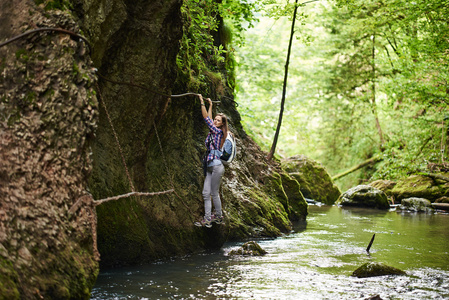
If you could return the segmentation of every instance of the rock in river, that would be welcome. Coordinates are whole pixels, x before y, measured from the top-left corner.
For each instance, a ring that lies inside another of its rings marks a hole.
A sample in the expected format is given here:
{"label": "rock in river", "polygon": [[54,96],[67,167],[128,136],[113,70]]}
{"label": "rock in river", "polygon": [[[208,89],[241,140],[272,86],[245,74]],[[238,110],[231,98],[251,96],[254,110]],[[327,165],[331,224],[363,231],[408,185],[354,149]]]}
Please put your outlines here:
{"label": "rock in river", "polygon": [[239,248],[231,251],[230,250],[229,255],[236,255],[255,256],[262,256],[266,254],[267,253],[259,244],[254,241],[249,241],[244,244]]}
{"label": "rock in river", "polygon": [[360,185],[350,189],[341,195],[336,203],[343,206],[350,206],[365,207],[383,209],[389,209],[389,205],[388,200],[386,194],[382,191],[378,189],[371,186],[365,185]]}
{"label": "rock in river", "polygon": [[366,263],[361,266],[353,272],[352,276],[355,277],[362,278],[379,276],[390,275],[405,275],[407,274],[403,271],[399,269],[379,263],[372,262],[370,263]]}

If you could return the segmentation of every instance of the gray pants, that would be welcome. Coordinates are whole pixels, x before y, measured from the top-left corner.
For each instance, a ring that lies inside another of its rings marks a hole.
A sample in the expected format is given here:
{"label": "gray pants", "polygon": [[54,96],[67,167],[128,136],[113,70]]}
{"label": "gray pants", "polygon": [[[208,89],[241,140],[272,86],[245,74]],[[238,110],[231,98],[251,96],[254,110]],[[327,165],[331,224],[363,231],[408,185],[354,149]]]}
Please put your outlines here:
{"label": "gray pants", "polygon": [[205,218],[209,220],[211,217],[211,210],[212,208],[211,197],[213,202],[215,210],[215,215],[221,218],[222,214],[221,200],[219,194],[219,188],[221,183],[221,179],[223,174],[225,170],[224,166],[221,164],[212,167],[208,167],[203,189],[202,193],[204,201],[205,209]]}

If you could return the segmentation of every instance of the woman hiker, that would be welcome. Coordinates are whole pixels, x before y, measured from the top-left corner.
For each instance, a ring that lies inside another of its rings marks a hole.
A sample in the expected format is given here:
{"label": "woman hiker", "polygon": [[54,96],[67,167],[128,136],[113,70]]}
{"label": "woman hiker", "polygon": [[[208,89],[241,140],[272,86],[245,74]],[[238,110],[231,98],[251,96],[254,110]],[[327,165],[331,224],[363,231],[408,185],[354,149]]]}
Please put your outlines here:
{"label": "woman hiker", "polygon": [[[201,109],[202,115],[210,131],[205,141],[206,146],[209,153],[207,157],[207,170],[202,193],[205,209],[205,214],[202,220],[194,223],[197,226],[205,226],[209,228],[212,226],[212,221],[220,225],[223,221],[221,201],[219,194],[219,189],[221,182],[222,176],[225,170],[224,166],[220,159],[222,153],[221,150],[228,134],[228,124],[226,116],[220,113],[216,115],[212,122],[212,102],[210,98],[205,99],[210,103],[207,111],[202,95],[198,94],[201,104]],[[215,210],[214,214],[211,213],[212,207],[212,200]]]}

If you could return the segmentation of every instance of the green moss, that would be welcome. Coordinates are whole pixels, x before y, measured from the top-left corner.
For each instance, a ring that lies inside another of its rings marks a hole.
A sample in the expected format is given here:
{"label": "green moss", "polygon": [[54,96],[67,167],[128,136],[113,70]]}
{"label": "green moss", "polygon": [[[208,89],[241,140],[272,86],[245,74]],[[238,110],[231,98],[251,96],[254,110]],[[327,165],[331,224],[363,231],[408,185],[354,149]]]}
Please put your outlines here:
{"label": "green moss", "polygon": [[352,276],[360,278],[373,277],[377,276],[394,275],[405,275],[407,274],[403,271],[399,269],[379,263],[374,263],[370,262],[372,263],[367,263],[363,265],[357,269],[353,272]]}
{"label": "green moss", "polygon": [[280,176],[281,176],[282,186],[288,199],[289,208],[285,210],[289,212],[289,217],[292,221],[303,220],[305,219],[308,213],[308,205],[304,197],[301,192],[299,182],[292,177],[285,173],[281,173]]}
{"label": "green moss", "polygon": [[[285,202],[286,197],[281,186],[275,183],[270,187],[267,188],[272,191],[268,193],[257,190],[253,190],[249,192],[249,198],[260,208],[258,215],[252,216],[255,223],[263,227],[262,235],[273,237],[278,236],[283,232],[288,232],[292,229],[287,213],[279,200],[281,197]],[[249,214],[254,213],[250,209]]]}
{"label": "green moss", "polygon": [[312,199],[316,201],[331,205],[337,200],[341,193],[337,186],[333,182],[329,174],[321,164],[304,156],[294,156],[282,161],[282,168],[300,184],[300,189],[304,197]]}
{"label": "green moss", "polygon": [[73,76],[77,76],[80,72],[78,64],[75,62],[73,62],[72,67],[72,74]]}
{"label": "green moss", "polygon": [[254,256],[262,256],[268,253],[258,244],[254,241],[251,241],[244,243],[240,248],[231,250],[228,255],[235,255]]}
{"label": "green moss", "polygon": [[16,272],[13,267],[11,262],[0,257],[0,299],[20,299],[20,294],[18,290],[18,276]]}
{"label": "green moss", "polygon": [[33,91],[29,91],[26,95],[24,100],[27,104],[31,104],[35,103],[36,97],[36,93]]}
{"label": "green moss", "polygon": [[383,209],[389,209],[390,207],[386,194],[382,191],[371,186],[365,185],[360,185],[350,189],[342,194],[336,203],[343,206],[348,206],[365,207]]}
{"label": "green moss", "polygon": [[37,282],[41,294],[53,299],[89,299],[90,295],[90,289],[93,285],[98,275],[98,264],[92,259],[92,252],[87,252],[79,248],[76,250],[70,247],[66,247],[56,254],[47,253],[46,256],[41,255],[40,261],[46,270],[55,270],[43,276],[36,277]]}
{"label": "green moss", "polygon": [[[38,298],[42,297],[46,299],[89,299],[90,295],[90,290],[93,286],[98,274],[98,266],[92,257],[92,253],[80,248],[73,248],[69,244],[64,248],[54,253],[41,249],[35,249],[32,251],[35,258],[36,262],[25,268],[17,266],[15,269],[10,262],[0,259],[0,299]],[[25,291],[23,286],[24,282],[29,282],[25,277],[29,274],[41,274],[38,276],[33,276],[34,296],[27,294],[31,291]]]}
{"label": "green moss", "polygon": [[29,60],[30,59],[29,54],[27,50],[22,48],[22,49],[17,50],[15,54],[17,60],[23,63],[27,63]]}
{"label": "green moss", "polygon": [[[440,180],[435,180],[430,177],[422,175],[414,175],[405,179],[398,181],[394,188],[391,190],[391,194],[395,197],[395,201],[399,201],[405,198],[409,198],[413,197],[420,198],[424,198],[429,200],[432,202],[441,197],[449,195],[449,185],[447,182]],[[446,172],[441,174],[447,176]]]}

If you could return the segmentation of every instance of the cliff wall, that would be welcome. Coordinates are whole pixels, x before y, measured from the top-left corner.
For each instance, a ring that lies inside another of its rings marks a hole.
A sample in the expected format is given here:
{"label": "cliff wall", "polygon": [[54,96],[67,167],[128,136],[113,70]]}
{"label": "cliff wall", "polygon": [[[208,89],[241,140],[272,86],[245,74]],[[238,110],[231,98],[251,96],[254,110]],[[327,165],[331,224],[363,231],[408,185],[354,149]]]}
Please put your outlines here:
{"label": "cliff wall", "polygon": [[[90,207],[82,207],[76,215],[69,214],[70,207],[85,193],[87,177],[92,168],[89,153],[89,142],[93,136],[98,115],[97,104],[92,87],[94,76],[90,73],[91,61],[86,45],[72,40],[69,35],[44,32],[24,37],[0,49],[0,299],[69,298],[88,298],[98,272],[98,264],[93,253],[92,221],[94,216]],[[79,31],[77,24],[69,13],[58,10],[47,11],[32,1],[19,0],[15,1],[2,1],[0,5],[0,36],[2,40],[39,27],[59,27]]]}
{"label": "cliff wall", "polygon": [[[238,155],[236,160],[225,172],[221,192],[226,224],[208,229],[195,227],[192,223],[203,215],[201,158],[207,129],[201,117],[199,103],[195,97],[170,98],[166,96],[187,91],[187,84],[177,79],[178,71],[176,61],[185,22],[181,12],[181,1],[32,1],[21,0],[14,2],[2,2],[0,11],[1,41],[31,29],[46,27],[65,28],[81,34],[89,40],[91,47],[70,35],[52,32],[38,32],[0,48],[0,124],[1,128],[0,169],[0,298],[88,298],[98,271],[98,258],[94,243],[97,237],[101,266],[134,264],[220,246],[227,240],[266,236],[274,237],[291,231],[291,220],[305,219],[307,207],[296,180],[281,170],[277,162],[269,163],[259,148],[244,132],[232,93],[226,81],[218,84],[226,88],[216,89],[217,83],[210,77],[208,87],[194,90],[221,102],[213,111],[228,114],[237,140]],[[174,189],[171,193],[148,197],[130,197],[107,202],[94,208],[91,201],[132,192],[133,188],[141,192],[156,192]],[[119,149],[111,124],[120,143]]]}

